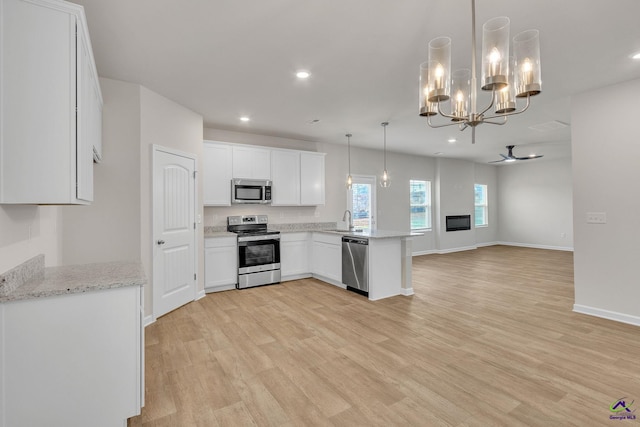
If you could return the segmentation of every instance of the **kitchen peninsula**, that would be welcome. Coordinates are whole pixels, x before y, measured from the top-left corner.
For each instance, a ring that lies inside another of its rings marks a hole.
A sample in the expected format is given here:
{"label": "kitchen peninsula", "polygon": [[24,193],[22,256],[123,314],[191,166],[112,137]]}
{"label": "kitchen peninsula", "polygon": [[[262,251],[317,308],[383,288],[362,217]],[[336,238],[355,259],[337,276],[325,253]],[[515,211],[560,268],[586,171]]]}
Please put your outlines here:
{"label": "kitchen peninsula", "polygon": [[[376,300],[398,295],[413,295],[411,272],[412,252],[410,239],[423,234],[417,232],[384,230],[360,231],[337,230],[336,223],[317,223],[270,224],[270,228],[281,231],[280,249],[282,281],[286,281],[312,277],[345,289],[347,288],[342,282],[342,236],[362,237],[369,239],[369,254],[368,271],[370,283],[368,299]],[[231,289],[232,271],[228,266],[229,272],[225,273],[223,265],[218,264],[217,269],[205,267],[205,292],[212,292]],[[205,227],[205,247],[216,245],[216,241],[230,240],[230,234],[225,231],[224,227]],[[230,258],[237,249],[227,244]],[[228,277],[225,283],[222,277]]]}

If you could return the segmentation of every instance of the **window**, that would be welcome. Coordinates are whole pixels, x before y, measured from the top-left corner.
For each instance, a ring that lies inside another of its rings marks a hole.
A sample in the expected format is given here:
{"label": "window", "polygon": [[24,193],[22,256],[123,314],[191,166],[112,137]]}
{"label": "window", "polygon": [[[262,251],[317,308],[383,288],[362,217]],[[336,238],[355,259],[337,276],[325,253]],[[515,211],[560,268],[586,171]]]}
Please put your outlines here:
{"label": "window", "polygon": [[376,195],[375,193],[376,185],[375,177],[371,176],[365,176],[353,175],[353,181],[352,188],[348,193],[347,207],[352,213],[353,228],[365,230],[372,230],[376,229],[374,216]]}
{"label": "window", "polygon": [[412,230],[421,229],[431,229],[431,188],[430,181],[410,180],[410,216],[411,228]]}
{"label": "window", "polygon": [[478,184],[474,184],[475,198],[475,227],[484,227],[488,226],[488,206],[487,185]]}

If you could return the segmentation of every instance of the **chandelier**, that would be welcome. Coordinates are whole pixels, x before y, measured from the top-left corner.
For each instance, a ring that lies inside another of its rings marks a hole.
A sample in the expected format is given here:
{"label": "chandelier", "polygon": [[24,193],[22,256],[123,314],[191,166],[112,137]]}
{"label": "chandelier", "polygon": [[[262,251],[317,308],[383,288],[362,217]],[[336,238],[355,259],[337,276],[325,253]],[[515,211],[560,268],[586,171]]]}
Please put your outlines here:
{"label": "chandelier", "polygon": [[[538,30],[527,30],[516,35],[513,39],[513,52],[510,52],[509,40],[510,22],[508,17],[497,17],[486,22],[483,27],[481,90],[491,92],[491,99],[489,105],[479,111],[476,66],[475,0],[471,0],[472,30],[472,46],[471,69],[461,69],[451,72],[451,39],[447,37],[439,37],[430,41],[428,60],[420,65],[420,116],[427,117],[427,122],[430,127],[435,128],[458,125],[461,131],[470,127],[472,131],[472,143],[475,143],[475,128],[483,123],[499,125],[505,124],[508,116],[522,113],[528,109],[531,97],[541,93],[541,74]],[[450,122],[432,123],[432,117],[438,115],[450,119]],[[526,98],[526,104],[518,110],[515,98]],[[446,112],[443,104],[449,100],[450,114]]]}

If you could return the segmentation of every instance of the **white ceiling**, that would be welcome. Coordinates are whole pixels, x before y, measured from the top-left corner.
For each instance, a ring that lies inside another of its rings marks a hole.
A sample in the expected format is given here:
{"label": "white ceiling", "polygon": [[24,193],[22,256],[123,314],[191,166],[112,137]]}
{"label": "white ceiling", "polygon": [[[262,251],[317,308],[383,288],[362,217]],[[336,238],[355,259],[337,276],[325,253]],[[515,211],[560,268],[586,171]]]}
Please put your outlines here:
{"label": "white ceiling", "polygon": [[[505,15],[511,18],[511,34],[536,27],[541,33],[542,94],[533,98],[528,112],[511,118],[505,126],[482,125],[477,128],[476,145],[471,145],[471,131],[459,132],[457,127],[431,130],[417,113],[419,63],[426,61],[428,41],[443,34],[453,38],[453,68],[471,68],[471,1],[463,0],[75,0],[85,8],[99,74],[104,77],[138,83],[202,115],[207,127],[318,142],[346,144],[345,133],[352,132],[352,145],[382,149],[383,139],[382,121],[388,121],[387,144],[390,151],[459,158],[482,162],[499,159],[505,145],[515,145],[514,154],[520,157],[535,152],[549,159],[570,156],[570,127],[545,132],[529,128],[554,121],[570,124],[570,95],[640,77],[640,60],[630,60],[630,54],[640,51],[640,0],[589,1],[579,0],[539,0],[533,1],[477,0],[477,39],[480,50],[482,24],[492,17]],[[299,69],[309,70],[313,75],[306,81],[298,81],[294,73]],[[239,121],[241,114],[252,117],[248,124]],[[457,143],[447,143],[449,137],[458,138]],[[593,107],[598,109],[598,99],[593,99]]]}

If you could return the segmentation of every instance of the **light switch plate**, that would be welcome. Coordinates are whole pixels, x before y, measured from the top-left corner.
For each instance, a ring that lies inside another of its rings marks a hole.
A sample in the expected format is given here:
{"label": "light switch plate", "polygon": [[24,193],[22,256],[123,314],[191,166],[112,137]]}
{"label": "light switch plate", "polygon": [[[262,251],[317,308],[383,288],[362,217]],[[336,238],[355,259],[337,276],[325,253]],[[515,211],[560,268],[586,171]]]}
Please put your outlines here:
{"label": "light switch plate", "polygon": [[606,213],[604,212],[587,212],[587,223],[590,224],[606,224]]}

